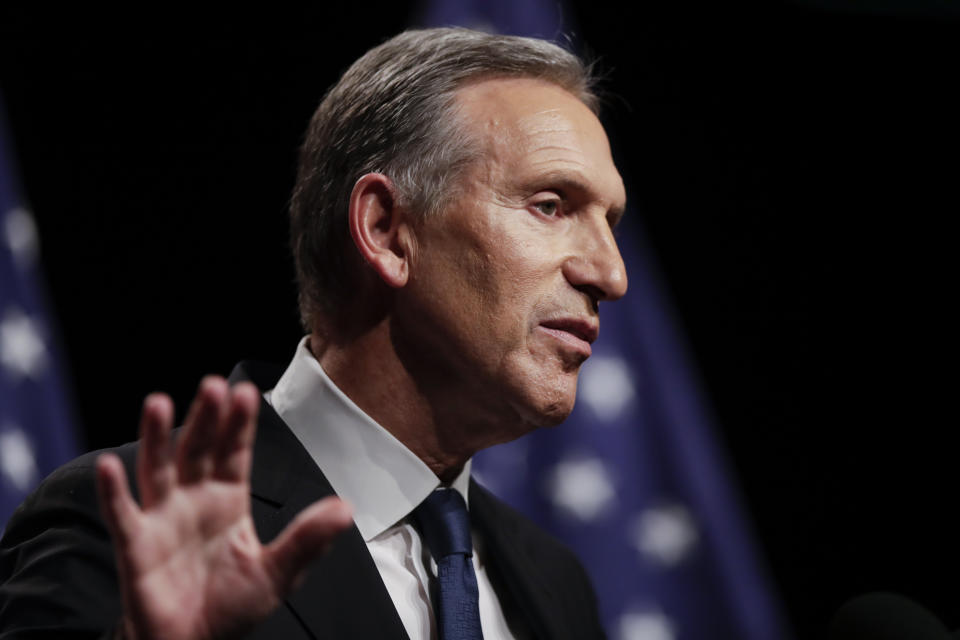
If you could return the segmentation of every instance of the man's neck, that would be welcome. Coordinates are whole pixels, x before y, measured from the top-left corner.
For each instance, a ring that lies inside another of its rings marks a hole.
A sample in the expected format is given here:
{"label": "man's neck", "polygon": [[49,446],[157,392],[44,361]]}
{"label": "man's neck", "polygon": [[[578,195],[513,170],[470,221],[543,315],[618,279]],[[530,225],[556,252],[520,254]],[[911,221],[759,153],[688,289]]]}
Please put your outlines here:
{"label": "man's neck", "polygon": [[452,419],[451,407],[457,403],[454,398],[443,398],[441,394],[424,392],[398,356],[390,338],[389,320],[385,318],[382,323],[345,343],[325,340],[315,333],[310,336],[309,349],[330,378],[345,395],[428,465],[442,482],[449,483],[458,475],[474,452],[489,443],[472,442],[468,434],[477,432],[463,419]]}

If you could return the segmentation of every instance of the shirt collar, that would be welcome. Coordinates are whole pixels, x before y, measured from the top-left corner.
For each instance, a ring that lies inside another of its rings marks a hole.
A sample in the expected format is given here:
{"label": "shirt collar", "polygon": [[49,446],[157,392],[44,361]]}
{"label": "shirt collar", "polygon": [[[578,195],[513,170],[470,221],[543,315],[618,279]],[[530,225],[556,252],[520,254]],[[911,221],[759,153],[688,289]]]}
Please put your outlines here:
{"label": "shirt collar", "polygon": [[[441,483],[427,465],[403,444],[362,410],[333,383],[310,351],[306,337],[301,340],[291,362],[274,389],[267,393],[268,401],[304,446],[339,496],[352,505],[356,524],[365,541],[369,541],[403,519]],[[451,486],[467,499],[471,464],[469,460]]]}

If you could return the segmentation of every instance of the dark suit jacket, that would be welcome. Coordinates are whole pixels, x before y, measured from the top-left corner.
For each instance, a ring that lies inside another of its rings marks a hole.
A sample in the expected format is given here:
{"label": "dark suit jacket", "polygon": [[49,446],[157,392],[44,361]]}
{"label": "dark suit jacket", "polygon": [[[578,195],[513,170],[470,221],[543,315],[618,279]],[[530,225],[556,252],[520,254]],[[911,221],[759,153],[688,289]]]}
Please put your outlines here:
{"label": "dark suit jacket", "polygon": [[[100,637],[119,620],[121,610],[110,538],[99,515],[94,480],[95,451],[64,466],[47,478],[14,515],[0,544],[0,640],[14,638]],[[494,586],[509,616],[517,616],[534,637],[548,639],[603,637],[594,596],[583,568],[569,550],[471,480],[469,501],[471,518],[483,539]],[[304,583],[250,637],[263,638],[408,638],[359,531],[354,527],[343,534],[310,571]],[[270,541],[307,505],[334,492],[323,474],[272,408],[264,402],[261,407],[251,475],[253,518],[262,541]],[[282,370],[264,365],[241,364],[235,369],[230,381],[251,380],[262,389],[273,388]],[[130,478],[134,478],[136,442],[112,450],[122,458]]]}

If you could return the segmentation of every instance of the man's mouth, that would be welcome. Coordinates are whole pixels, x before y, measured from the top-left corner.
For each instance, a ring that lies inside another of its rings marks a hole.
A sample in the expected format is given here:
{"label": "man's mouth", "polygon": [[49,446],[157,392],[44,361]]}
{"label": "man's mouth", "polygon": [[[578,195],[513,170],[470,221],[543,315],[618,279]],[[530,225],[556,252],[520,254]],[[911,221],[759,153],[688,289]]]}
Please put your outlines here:
{"label": "man's mouth", "polygon": [[574,318],[558,318],[545,321],[538,325],[541,329],[587,357],[592,354],[591,343],[595,341],[598,335],[599,329],[598,323],[594,320]]}

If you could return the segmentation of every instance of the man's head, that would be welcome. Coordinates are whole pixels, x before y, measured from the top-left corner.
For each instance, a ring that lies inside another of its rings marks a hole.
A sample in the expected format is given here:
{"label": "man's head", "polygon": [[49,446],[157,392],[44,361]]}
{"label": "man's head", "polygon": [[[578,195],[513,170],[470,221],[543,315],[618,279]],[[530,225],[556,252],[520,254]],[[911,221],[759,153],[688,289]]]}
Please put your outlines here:
{"label": "man's head", "polygon": [[[357,403],[415,451],[419,440],[433,438],[433,446],[421,447],[461,462],[476,450],[517,437],[535,427],[558,423],[572,411],[579,367],[589,355],[598,330],[598,301],[618,299],[626,291],[626,274],[612,231],[626,204],[623,184],[613,162],[584,67],[571,55],[548,43],[455,30],[406,33],[367,54],[327,96],[311,126],[293,207],[294,242],[306,319],[312,333],[311,348],[349,397],[372,393]],[[396,424],[410,418],[410,430]],[[337,174],[338,183],[322,176]]]}
{"label": "man's head", "polygon": [[319,320],[336,312],[356,291],[358,261],[350,241],[347,220],[348,201],[357,179],[371,172],[380,172],[391,179],[398,202],[413,214],[426,217],[437,213],[457,195],[463,173],[481,156],[480,141],[475,140],[456,104],[455,95],[461,88],[485,78],[539,78],[563,88],[596,112],[597,102],[589,69],[576,56],[546,41],[488,34],[462,29],[435,29],[405,32],[373,49],[353,64],[325,97],[312,120],[301,152],[299,173],[291,204],[291,237],[300,291],[301,318],[307,330],[316,330]]}

